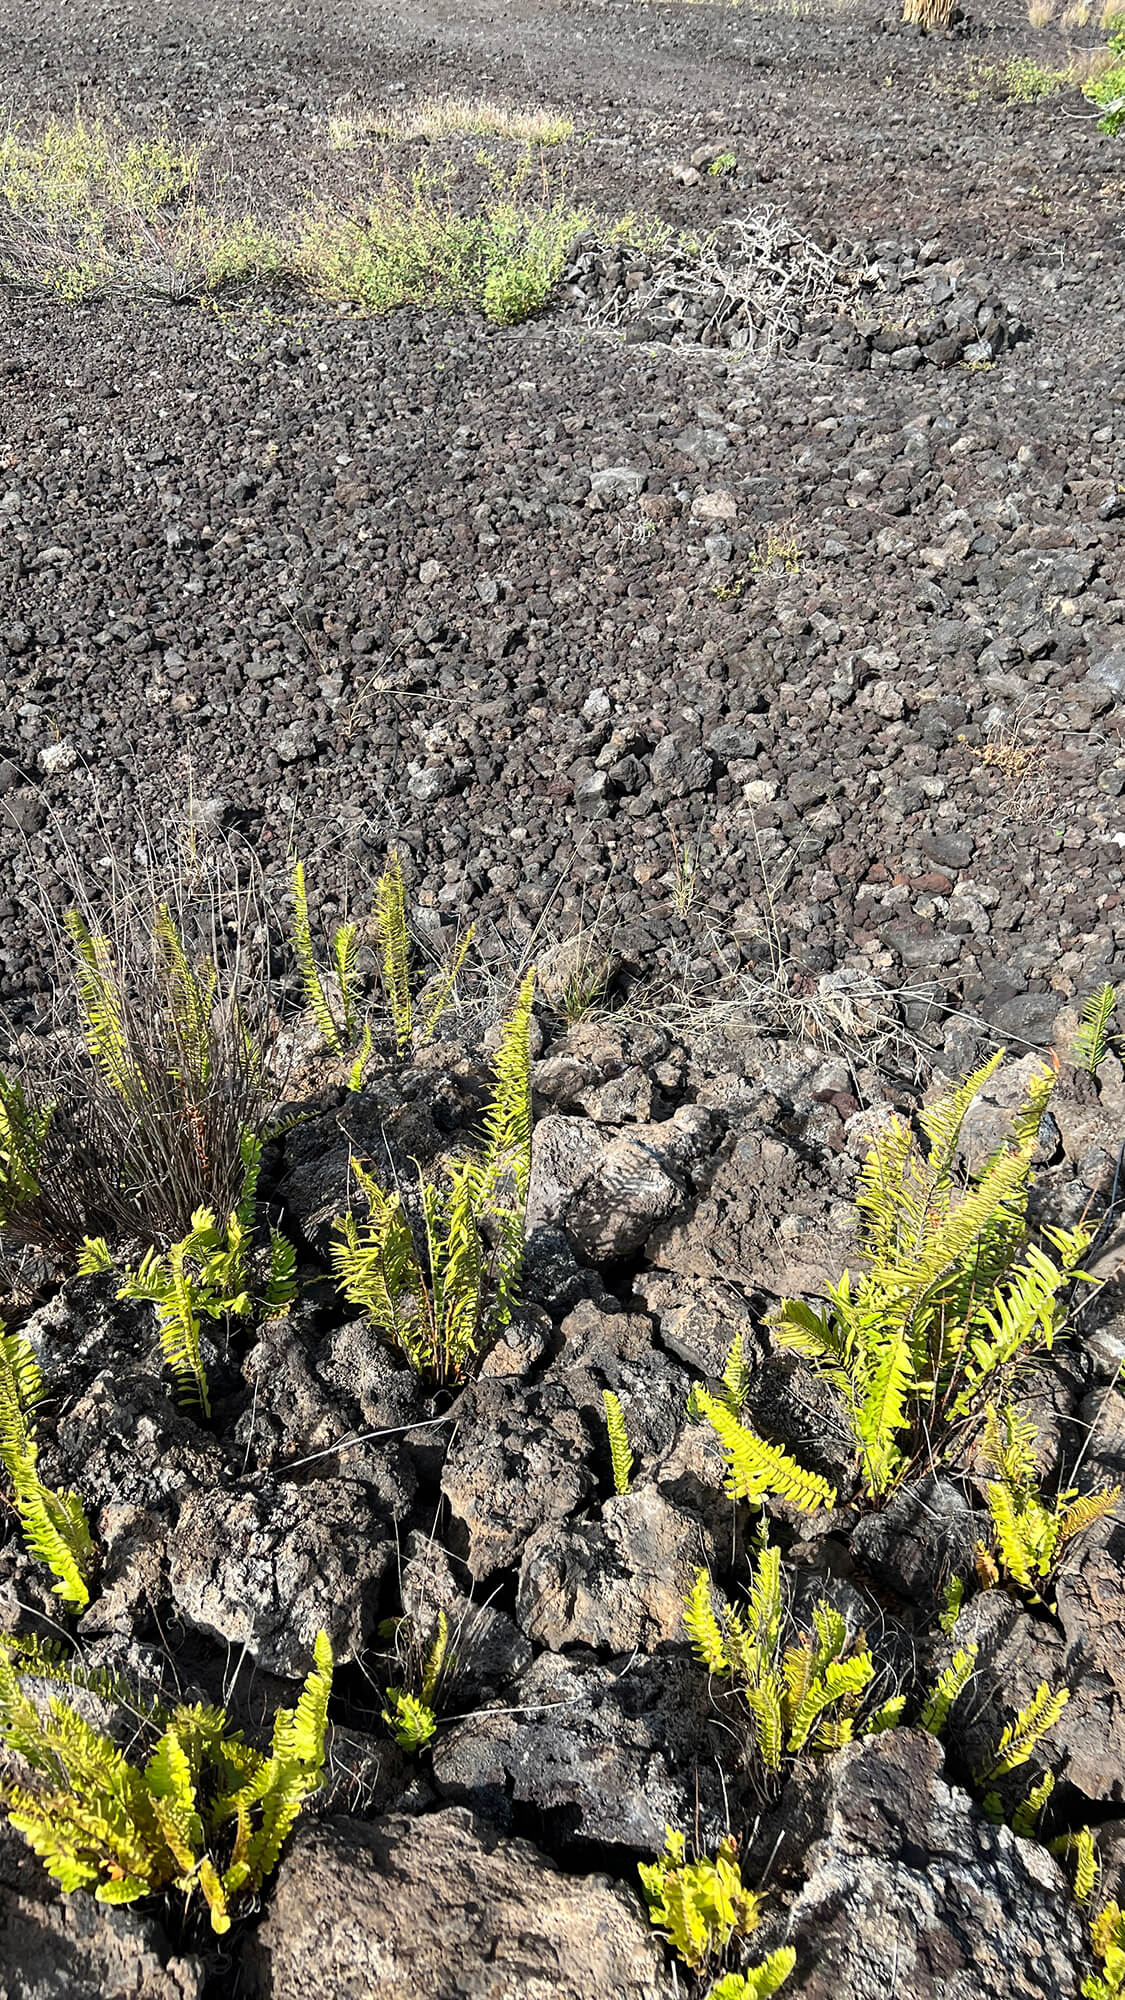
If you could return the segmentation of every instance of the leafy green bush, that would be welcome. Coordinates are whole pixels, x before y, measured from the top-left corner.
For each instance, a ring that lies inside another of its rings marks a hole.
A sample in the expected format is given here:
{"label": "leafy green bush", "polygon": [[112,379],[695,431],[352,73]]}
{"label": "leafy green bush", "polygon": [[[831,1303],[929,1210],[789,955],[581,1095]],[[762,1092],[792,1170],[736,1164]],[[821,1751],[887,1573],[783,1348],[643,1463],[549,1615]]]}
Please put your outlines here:
{"label": "leafy green bush", "polygon": [[[251,1898],[272,1872],[303,1803],[322,1783],[326,1726],[333,1667],[331,1646],[323,1631],[316,1640],[315,1662],[294,1708],[277,1710],[268,1754],[246,1744],[220,1707],[184,1706],[141,1714],[141,1736],[155,1736],[143,1767],[129,1760],[112,1740],[58,1695],[37,1702],[22,1685],[18,1641],[0,1643],[0,1737],[30,1768],[30,1783],[0,1782],[9,1817],[65,1892],[88,1887],[102,1903],[125,1904],[166,1889],[203,1893],[214,1932],[226,1932],[239,1903]],[[39,1651],[26,1663],[38,1678],[46,1673],[64,1682],[67,1672]]]}
{"label": "leafy green bush", "polygon": [[1102,114],[1098,121],[1098,129],[1107,135],[1116,137],[1125,131],[1125,28],[1110,36],[1109,47],[1113,59],[1112,66],[1095,79],[1083,86],[1086,98],[1099,107]]}
{"label": "leafy green bush", "polygon": [[530,1017],[535,975],[528,973],[503,1034],[496,1062],[496,1084],[485,1122],[485,1142],[480,1152],[454,1162],[441,1181],[420,1180],[419,1194],[426,1255],[420,1256],[400,1194],[387,1194],[357,1159],[350,1166],[369,1207],[363,1224],[351,1213],[337,1220],[332,1262],[342,1294],[366,1313],[376,1333],[404,1353],[414,1368],[438,1386],[461,1378],[473,1356],[488,1347],[508,1321],[522,1263],[524,1220],[531,1161]]}
{"label": "leafy green bush", "polygon": [[[733,1838],[722,1841],[713,1859],[704,1856],[688,1860],[684,1834],[667,1827],[664,1851],[655,1862],[638,1866],[651,1923],[661,1930],[682,1962],[698,1975],[710,1970],[736,1937],[749,1935],[760,1922],[761,1897],[744,1886]],[[710,1988],[710,2000],[765,2000],[780,1989],[795,1965],[796,1953],[784,1946],[758,1967],[745,1974],[729,1973]]]}
{"label": "leafy green bush", "polygon": [[1037,1348],[1050,1348],[1064,1315],[1063,1297],[1092,1238],[1085,1228],[1040,1230],[1053,1256],[1030,1238],[1027,1210],[1033,1156],[1054,1078],[1043,1072],[1032,1077],[1009,1144],[1001,1146],[976,1178],[958,1175],[956,1160],[962,1125],[973,1100],[1001,1060],[1002,1053],[918,1115],[928,1149],[919,1148],[908,1125],[894,1117],[870,1146],[857,1199],[866,1267],[855,1279],[848,1271],[829,1289],[827,1306],[784,1300],[774,1327],[780,1343],[804,1356],[839,1392],[856,1442],[861,1478],[869,1497],[878,1498],[901,1480],[920,1451],[940,1455],[943,1432],[957,1421],[977,1414],[1011,1363]]}

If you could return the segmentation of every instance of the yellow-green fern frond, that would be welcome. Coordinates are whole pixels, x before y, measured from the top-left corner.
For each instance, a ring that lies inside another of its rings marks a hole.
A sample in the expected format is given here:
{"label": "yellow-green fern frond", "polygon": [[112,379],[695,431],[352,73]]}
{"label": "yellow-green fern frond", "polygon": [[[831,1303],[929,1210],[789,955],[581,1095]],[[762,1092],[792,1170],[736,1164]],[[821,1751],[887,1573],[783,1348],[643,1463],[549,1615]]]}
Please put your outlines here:
{"label": "yellow-green fern frond", "polygon": [[707,2000],[770,2000],[787,1981],[796,1964],[796,1950],[788,1946],[778,1948],[756,1966],[744,1973],[727,1973],[711,1987]]}
{"label": "yellow-green fern frond", "polygon": [[614,1485],[617,1494],[629,1493],[634,1460],[629,1444],[624,1415],[618,1398],[611,1390],[605,1389],[603,1395]]}
{"label": "yellow-green fern frond", "polygon": [[436,1718],[431,1708],[414,1695],[401,1689],[388,1689],[387,1694],[388,1705],[382,1712],[382,1717],[400,1748],[412,1754],[421,1749],[436,1733]]}
{"label": "yellow-green fern frond", "polygon": [[396,851],[390,855],[387,865],[376,884],[375,913],[385,992],[398,1047],[401,1053],[410,1042],[413,1030],[413,1016],[409,980],[409,943],[406,910],[405,885],[400,857]]}
{"label": "yellow-green fern frond", "polygon": [[1019,1838],[1034,1838],[1040,1817],[1054,1789],[1055,1781],[1054,1774],[1048,1770],[1030,1789],[1013,1811],[1010,1822],[1013,1831]]}
{"label": "yellow-green fern frond", "polygon": [[709,1577],[706,1570],[700,1569],[697,1574],[693,1585],[685,1600],[684,1620],[695,1656],[711,1675],[719,1675],[727,1671],[728,1661],[722,1631],[714,1611]]}
{"label": "yellow-green fern frond", "polygon": [[973,1645],[956,1652],[950,1666],[944,1670],[924,1703],[919,1719],[919,1727],[936,1736],[942,1733],[954,1705],[970,1680],[977,1657],[977,1647]]}
{"label": "yellow-green fern frond", "polygon": [[91,933],[80,912],[71,909],[63,920],[75,951],[75,977],[85,1042],[91,1056],[113,1088],[127,1095],[137,1082],[130,1062],[122,998],[107,938]]}
{"label": "yellow-green fern frond", "polygon": [[335,1054],[343,1054],[344,1041],[328,1000],[318,966],[312,935],[304,864],[298,859],[294,864],[291,886],[293,906],[291,943],[300,974],[307,1003],[324,1041]]}
{"label": "yellow-green fern frond", "polygon": [[1064,1507],[1058,1522],[1058,1537],[1060,1546],[1115,1510],[1121,1498],[1122,1487],[1116,1486],[1101,1493],[1091,1494],[1077,1497]]}
{"label": "yellow-green fern frond", "polygon": [[735,1336],[728,1352],[722,1379],[725,1397],[732,1412],[740,1417],[750,1390],[751,1372],[745,1354],[743,1333],[739,1331]]}
{"label": "yellow-green fern frond", "polygon": [[771,1494],[809,1511],[835,1506],[836,1491],[822,1476],[808,1471],[780,1447],[768,1445],[739,1420],[724,1402],[703,1389],[697,1392],[697,1406],[716,1433],[727,1460],[727,1487],[734,1497],[757,1503]]}
{"label": "yellow-green fern frond", "polygon": [[1089,996],[1083,1007],[1080,1025],[1074,1036],[1069,1053],[1072,1062],[1086,1070],[1093,1077],[1110,1048],[1110,1024],[1116,1004],[1116,994],[1113,985],[1107,982]]}
{"label": "yellow-green fern frond", "polygon": [[349,1045],[354,1041],[357,1005],[359,996],[359,984],[357,968],[358,926],[348,921],[337,928],[332,939],[332,952],[343,1019],[343,1039]]}
{"label": "yellow-green fern frond", "polygon": [[1006,1727],[989,1760],[975,1775],[982,1786],[1006,1775],[1027,1761],[1059,1718],[1069,1698],[1069,1690],[1064,1687],[1053,1691],[1045,1681],[1039,1686],[1031,1702],[1019,1711],[1013,1722]]}

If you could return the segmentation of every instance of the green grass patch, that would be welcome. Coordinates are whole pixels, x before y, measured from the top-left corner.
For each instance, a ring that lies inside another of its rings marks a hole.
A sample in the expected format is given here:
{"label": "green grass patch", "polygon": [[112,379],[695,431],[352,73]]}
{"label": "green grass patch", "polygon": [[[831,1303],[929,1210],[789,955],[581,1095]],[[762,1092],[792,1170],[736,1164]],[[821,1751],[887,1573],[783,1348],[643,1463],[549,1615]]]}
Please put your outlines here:
{"label": "green grass patch", "polygon": [[[130,295],[212,300],[234,288],[280,291],[360,312],[383,313],[402,307],[478,310],[497,323],[517,323],[542,309],[563,270],[570,243],[596,220],[528,149],[508,168],[479,154],[484,184],[475,205],[464,207],[453,194],[450,173],[421,169],[406,180],[388,171],[351,202],[311,204],[276,221],[234,211],[227,186],[206,199],[201,192],[202,154],[177,147],[166,135],[140,140],[76,113],[71,121],[54,120],[35,138],[9,129],[0,152],[0,284],[48,290],[71,302]],[[630,217],[604,225],[632,238],[642,225]]]}

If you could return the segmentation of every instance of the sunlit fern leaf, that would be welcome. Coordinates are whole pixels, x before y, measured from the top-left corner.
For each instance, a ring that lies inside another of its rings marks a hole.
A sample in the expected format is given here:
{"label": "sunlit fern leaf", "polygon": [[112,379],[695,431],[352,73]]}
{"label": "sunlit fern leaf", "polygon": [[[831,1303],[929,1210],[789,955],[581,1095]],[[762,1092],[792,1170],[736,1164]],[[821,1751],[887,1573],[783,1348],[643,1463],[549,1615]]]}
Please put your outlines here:
{"label": "sunlit fern leaf", "polygon": [[944,1670],[925,1701],[919,1719],[919,1727],[936,1736],[941,1735],[954,1705],[968,1684],[975,1666],[978,1650],[975,1644],[956,1652],[949,1667]]}
{"label": "sunlit fern leaf", "polygon": [[444,1675],[449,1672],[452,1662],[449,1646],[450,1633],[447,1614],[444,1610],[439,1613],[434,1637],[423,1658],[421,1696],[426,1705],[433,1706]]}
{"label": "sunlit fern leaf", "polygon": [[418,1752],[436,1733],[436,1718],[432,1710],[415,1695],[400,1689],[388,1689],[387,1694],[388,1705],[382,1712],[382,1717],[400,1748],[410,1753]]}
{"label": "sunlit fern leaf", "polygon": [[785,1499],[808,1511],[835,1506],[835,1490],[822,1476],[808,1471],[780,1447],[768,1444],[745,1426],[720,1399],[701,1389],[697,1397],[698,1408],[717,1434],[727,1460],[727,1486],[733,1497],[757,1503],[770,1494]]}
{"label": "sunlit fern leaf", "polygon": [[1000,1049],[983,1065],[965,1079],[953,1090],[944,1094],[919,1112],[918,1122],[931,1145],[926,1167],[932,1179],[945,1179],[952,1169],[965,1118],[973,1102],[1002,1062],[1005,1051]]}
{"label": "sunlit fern leaf", "polygon": [[1093,1077],[1109,1050],[1110,1042],[1109,1028],[1116,1004],[1115,986],[1107,982],[1089,996],[1083,1007],[1080,1025],[1074,1036],[1069,1051],[1071,1060]]}
{"label": "sunlit fern leaf", "polygon": [[169,1040],[176,1047],[177,1060],[169,1072],[197,1092],[209,1083],[212,1071],[212,1046],[211,1023],[218,971],[209,963],[201,978],[190,964],[184,944],[166,903],[159,905],[153,925],[153,939],[163,996],[168,1016]]}
{"label": "sunlit fern leaf", "polygon": [[120,986],[114,970],[110,945],[104,936],[92,934],[77,909],[67,912],[63,922],[75,950],[75,976],[84,1036],[89,1053],[113,1088],[127,1096],[137,1081],[128,1053],[128,1041]]}
{"label": "sunlit fern leaf", "polygon": [[414,1029],[409,979],[409,947],[404,880],[400,856],[396,851],[391,853],[387,864],[376,885],[375,914],[385,992],[398,1048],[403,1051],[410,1041]]}
{"label": "sunlit fern leaf", "polygon": [[869,1714],[864,1721],[862,1731],[863,1735],[875,1735],[900,1726],[906,1706],[906,1695],[896,1695],[889,1698]]}
{"label": "sunlit fern leaf", "polygon": [[312,935],[304,866],[298,859],[294,864],[291,888],[293,907],[291,940],[307,1003],[323,1039],[335,1054],[343,1054],[344,1044],[340,1029],[332,1012],[318,967]]}
{"label": "sunlit fern leaf", "polygon": [[49,1104],[36,1105],[30,1101],[20,1083],[0,1074],[0,1227],[39,1195],[42,1157],[54,1115],[54,1106]]}
{"label": "sunlit fern leaf", "polygon": [[988,1762],[976,1772],[977,1781],[982,1786],[1008,1774],[1026,1762],[1058,1720],[1069,1698],[1069,1690],[1064,1687],[1053,1691],[1044,1681],[1039,1686],[1033,1698],[1004,1730]]}
{"label": "sunlit fern leaf", "polygon": [[744,1337],[741,1331],[735,1335],[728,1353],[722,1379],[727,1402],[735,1416],[741,1416],[750,1387],[751,1373],[744,1351]]}
{"label": "sunlit fern leaf", "polygon": [[1055,1785],[1054,1773],[1047,1770],[1017,1805],[1012,1813],[1010,1822],[1013,1832],[1020,1838],[1034,1838],[1039,1819]]}
{"label": "sunlit fern leaf", "polygon": [[359,984],[357,968],[358,926],[350,922],[339,925],[332,937],[332,950],[343,1019],[343,1038],[349,1045],[354,1039],[356,1009],[359,996]]}
{"label": "sunlit fern leaf", "polygon": [[796,1952],[793,1947],[785,1946],[777,1949],[756,1966],[743,1973],[733,1972],[723,1975],[710,1989],[708,2000],[771,2000],[788,1979],[796,1965]]}
{"label": "sunlit fern leaf", "polygon": [[454,994],[457,980],[475,938],[476,926],[472,923],[455,948],[437,987],[425,1006],[422,1025],[422,1042],[429,1041],[435,1034],[445,1010]]}
{"label": "sunlit fern leaf", "polygon": [[76,1493],[55,1491],[45,1486],[38,1472],[38,1453],[31,1415],[45,1393],[42,1377],[31,1347],[23,1337],[8,1332],[0,1321],[0,1458],[11,1480],[16,1511],[27,1548],[55,1576],[54,1592],[73,1609],[82,1610],[89,1602],[89,1581],[95,1565],[95,1553],[84,1509]]}
{"label": "sunlit fern leaf", "polygon": [[629,1444],[624,1415],[619,1399],[610,1389],[603,1389],[603,1396],[614,1486],[616,1494],[623,1495],[629,1493],[634,1460]]}
{"label": "sunlit fern leaf", "polygon": [[1101,1493],[1080,1496],[1072,1500],[1062,1511],[1058,1524],[1058,1537],[1060,1546],[1099,1520],[1114,1512],[1121,1498],[1122,1487],[1116,1486]]}
{"label": "sunlit fern leaf", "polygon": [[685,1600],[684,1620],[695,1656],[710,1674],[718,1676],[726,1671],[728,1663],[723,1634],[713,1607],[709,1577],[706,1570],[700,1569]]}

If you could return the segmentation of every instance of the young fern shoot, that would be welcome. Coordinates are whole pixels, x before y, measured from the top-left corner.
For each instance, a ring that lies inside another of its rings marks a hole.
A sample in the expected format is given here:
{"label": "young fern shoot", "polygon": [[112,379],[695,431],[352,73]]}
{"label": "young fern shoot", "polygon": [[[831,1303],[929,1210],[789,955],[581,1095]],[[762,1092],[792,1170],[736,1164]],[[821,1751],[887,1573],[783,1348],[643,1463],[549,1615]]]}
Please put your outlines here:
{"label": "young fern shoot", "polygon": [[1114,1509],[1121,1497],[1120,1486],[1099,1494],[1080,1495],[1076,1489],[1061,1490],[1049,1504],[1040,1496],[1035,1448],[1036,1426],[1023,1420],[1009,1407],[1000,1418],[989,1404],[980,1449],[982,1459],[994,1475],[986,1490],[994,1537],[994,1553],[1009,1576],[1034,1603],[1042,1602],[1037,1583],[1050,1577],[1068,1542]]}
{"label": "young fern shoot", "polygon": [[634,1458],[629,1444],[624,1415],[619,1399],[613,1391],[604,1388],[603,1393],[614,1489],[618,1495],[627,1494],[630,1490]]}

